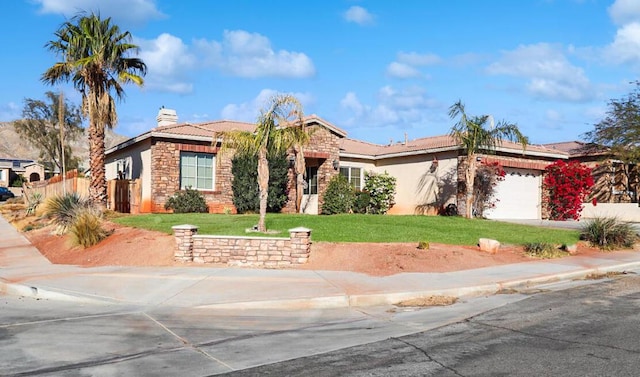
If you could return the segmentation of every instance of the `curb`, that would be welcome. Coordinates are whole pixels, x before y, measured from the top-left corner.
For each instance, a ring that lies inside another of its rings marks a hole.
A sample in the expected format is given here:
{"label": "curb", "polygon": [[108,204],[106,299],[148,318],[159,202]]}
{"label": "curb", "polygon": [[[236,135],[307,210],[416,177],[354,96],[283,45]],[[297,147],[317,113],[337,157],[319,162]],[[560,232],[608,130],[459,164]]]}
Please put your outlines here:
{"label": "curb", "polygon": [[[433,296],[450,296],[460,298],[466,298],[497,294],[506,289],[518,289],[529,288],[546,284],[583,279],[589,275],[618,271],[622,272],[640,268],[640,261],[608,266],[584,269],[550,275],[546,275],[486,284],[482,285],[431,290],[365,294],[343,295],[319,297],[288,299],[277,299],[257,301],[233,302],[192,306],[196,309],[286,309],[291,310],[314,309],[331,309],[353,307],[364,307],[384,305],[395,305],[402,301]],[[75,294],[68,294],[44,289],[33,286],[12,283],[0,278],[0,294],[28,297],[38,299],[44,299],[95,304],[124,303],[108,297],[88,297],[79,292]]]}
{"label": "curb", "polygon": [[106,297],[104,299],[100,299],[87,297],[83,297],[79,295],[74,295],[51,291],[33,286],[6,282],[4,279],[0,278],[0,295],[18,296],[39,299],[73,302],[83,303],[100,304],[108,303],[110,302],[115,303],[116,301]]}
{"label": "curb", "polygon": [[583,279],[589,275],[617,271],[626,271],[640,268],[640,262],[631,262],[610,266],[578,270],[564,273],[520,279],[503,282],[499,282],[476,286],[451,288],[435,290],[404,292],[319,297],[306,299],[290,299],[212,304],[194,307],[200,309],[326,309],[350,307],[362,307],[384,305],[394,305],[402,301],[433,296],[451,296],[459,298],[468,298],[496,294],[506,289],[520,289],[533,287],[546,284]]}

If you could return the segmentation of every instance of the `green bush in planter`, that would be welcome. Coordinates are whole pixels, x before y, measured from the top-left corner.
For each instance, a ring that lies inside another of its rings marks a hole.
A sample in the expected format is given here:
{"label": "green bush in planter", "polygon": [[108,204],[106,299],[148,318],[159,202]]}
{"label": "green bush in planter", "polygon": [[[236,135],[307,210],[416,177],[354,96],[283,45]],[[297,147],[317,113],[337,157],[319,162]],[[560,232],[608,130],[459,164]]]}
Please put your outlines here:
{"label": "green bush in planter", "polygon": [[205,198],[200,192],[189,187],[188,187],[183,191],[178,192],[168,199],[165,205],[165,209],[169,210],[173,210],[174,213],[208,213],[208,207]]}

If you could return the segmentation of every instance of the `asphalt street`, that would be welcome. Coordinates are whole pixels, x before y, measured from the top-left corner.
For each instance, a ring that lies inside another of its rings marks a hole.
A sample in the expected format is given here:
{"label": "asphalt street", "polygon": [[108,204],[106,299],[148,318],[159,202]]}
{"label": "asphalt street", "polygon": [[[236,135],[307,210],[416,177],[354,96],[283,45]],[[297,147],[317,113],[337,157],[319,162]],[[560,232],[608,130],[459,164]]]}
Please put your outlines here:
{"label": "asphalt street", "polygon": [[437,329],[318,355],[231,373],[229,376],[567,376],[638,376],[640,364],[640,276],[625,276],[597,283],[554,292],[542,292],[531,297]]}

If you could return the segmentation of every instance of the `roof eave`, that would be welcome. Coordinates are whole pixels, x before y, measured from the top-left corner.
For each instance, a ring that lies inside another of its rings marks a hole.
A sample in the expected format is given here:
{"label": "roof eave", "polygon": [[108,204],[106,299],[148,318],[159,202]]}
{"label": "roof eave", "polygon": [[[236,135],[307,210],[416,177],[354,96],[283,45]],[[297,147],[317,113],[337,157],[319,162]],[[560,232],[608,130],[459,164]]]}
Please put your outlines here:
{"label": "roof eave", "polygon": [[138,143],[150,138],[156,138],[173,139],[193,141],[213,141],[212,137],[208,136],[183,135],[170,133],[166,133],[150,131],[133,138],[127,140],[112,147],[105,151],[106,156],[107,155],[126,148],[130,146]]}

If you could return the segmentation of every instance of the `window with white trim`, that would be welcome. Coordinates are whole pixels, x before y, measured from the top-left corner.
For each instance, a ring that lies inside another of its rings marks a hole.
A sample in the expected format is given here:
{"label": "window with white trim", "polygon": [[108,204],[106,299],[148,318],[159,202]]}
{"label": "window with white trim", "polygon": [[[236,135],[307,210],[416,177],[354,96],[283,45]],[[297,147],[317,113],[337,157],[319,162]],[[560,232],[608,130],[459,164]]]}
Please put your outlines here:
{"label": "window with white trim", "polygon": [[215,155],[206,153],[181,152],[180,159],[180,188],[184,190],[188,187],[199,190],[206,190],[210,191],[214,190],[214,179]]}
{"label": "window with white trim", "polygon": [[358,191],[362,189],[362,169],[354,167],[348,167],[340,167],[340,174],[347,178],[347,179],[353,188]]}

